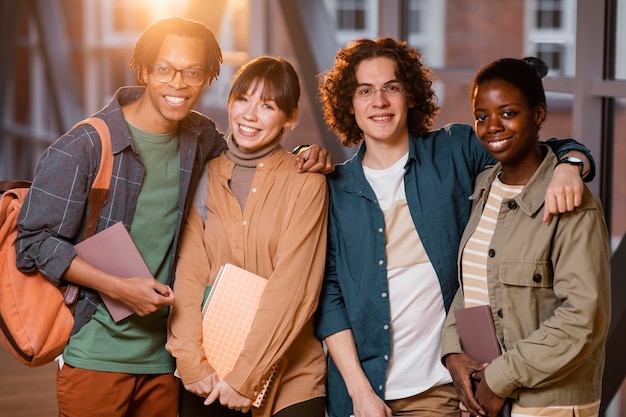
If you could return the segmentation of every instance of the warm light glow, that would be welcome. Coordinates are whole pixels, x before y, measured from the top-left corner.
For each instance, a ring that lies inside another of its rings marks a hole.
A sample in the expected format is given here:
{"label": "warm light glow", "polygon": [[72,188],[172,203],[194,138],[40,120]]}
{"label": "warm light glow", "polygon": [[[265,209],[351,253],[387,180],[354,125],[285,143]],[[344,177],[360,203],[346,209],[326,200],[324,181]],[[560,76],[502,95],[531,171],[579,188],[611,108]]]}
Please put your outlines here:
{"label": "warm light glow", "polygon": [[[189,0],[130,0],[133,2],[139,7],[143,8],[148,11],[155,20],[169,16],[186,14],[187,13],[190,2]],[[128,2],[128,0],[124,0],[124,4]]]}

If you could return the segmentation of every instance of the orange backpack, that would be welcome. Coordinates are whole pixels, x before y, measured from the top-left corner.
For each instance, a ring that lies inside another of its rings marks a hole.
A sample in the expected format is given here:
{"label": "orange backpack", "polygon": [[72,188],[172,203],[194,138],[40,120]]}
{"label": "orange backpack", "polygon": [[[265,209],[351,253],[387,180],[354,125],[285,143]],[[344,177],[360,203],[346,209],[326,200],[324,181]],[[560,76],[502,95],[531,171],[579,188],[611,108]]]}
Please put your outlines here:
{"label": "orange backpack", "polygon": [[[72,306],[78,293],[78,287],[71,284],[66,287],[57,287],[37,270],[33,272],[20,272],[16,266],[16,251],[14,245],[17,234],[17,222],[22,203],[28,192],[30,181],[0,181],[0,271],[0,343],[16,360],[30,367],[43,365],[52,361],[61,354],[69,339],[74,322]],[[94,235],[102,208],[107,200],[113,161],[109,129],[105,122],[98,118],[92,117],[78,123],[75,127],[82,124],[90,124],[97,130],[102,143],[102,154],[98,172],[89,194],[89,203],[92,208],[88,216],[84,238]]]}

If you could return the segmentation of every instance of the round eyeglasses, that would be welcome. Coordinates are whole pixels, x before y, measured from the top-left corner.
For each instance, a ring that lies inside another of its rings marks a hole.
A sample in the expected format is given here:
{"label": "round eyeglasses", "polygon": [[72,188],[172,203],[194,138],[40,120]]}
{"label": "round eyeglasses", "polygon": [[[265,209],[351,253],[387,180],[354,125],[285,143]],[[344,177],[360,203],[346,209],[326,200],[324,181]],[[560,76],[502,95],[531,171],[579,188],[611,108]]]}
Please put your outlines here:
{"label": "round eyeglasses", "polygon": [[370,86],[363,86],[358,88],[355,93],[355,97],[365,100],[369,100],[373,99],[377,92],[379,91],[386,95],[395,95],[400,94],[404,92],[404,87],[401,83],[397,82],[391,82],[378,89],[375,89]]}
{"label": "round eyeglasses", "polygon": [[205,70],[193,68],[177,69],[167,64],[161,63],[151,65],[152,75],[156,81],[165,83],[170,82],[176,77],[176,74],[180,72],[184,83],[188,85],[195,86],[201,85],[205,82],[206,72]]}

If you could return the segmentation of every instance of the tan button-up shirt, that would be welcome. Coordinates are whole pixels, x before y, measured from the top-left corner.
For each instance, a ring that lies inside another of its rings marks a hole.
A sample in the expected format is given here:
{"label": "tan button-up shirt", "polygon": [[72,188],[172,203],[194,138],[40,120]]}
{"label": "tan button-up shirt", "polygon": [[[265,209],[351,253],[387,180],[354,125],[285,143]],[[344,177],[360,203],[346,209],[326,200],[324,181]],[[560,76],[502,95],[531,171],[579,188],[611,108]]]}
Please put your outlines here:
{"label": "tan button-up shirt", "polygon": [[290,405],[325,395],[325,357],[321,343],[313,334],[312,316],[317,306],[325,264],[328,199],[325,176],[319,174],[297,173],[295,169],[295,157],[281,149],[257,164],[256,172],[243,213],[228,184],[235,164],[223,154],[209,162],[208,169],[208,184],[206,190],[206,220],[204,224],[199,210],[192,210],[184,228],[174,290],[176,299],[170,318],[170,331],[167,348],[177,360],[178,371],[184,383],[193,383],[211,374],[213,369],[204,357],[201,347],[201,305],[205,287],[213,283],[220,267],[226,263],[231,263],[269,279],[262,298],[259,311],[235,369],[223,379],[244,396],[253,398],[260,388],[263,377],[274,363],[280,359],[280,368],[262,408],[252,411],[256,415],[270,415]]}

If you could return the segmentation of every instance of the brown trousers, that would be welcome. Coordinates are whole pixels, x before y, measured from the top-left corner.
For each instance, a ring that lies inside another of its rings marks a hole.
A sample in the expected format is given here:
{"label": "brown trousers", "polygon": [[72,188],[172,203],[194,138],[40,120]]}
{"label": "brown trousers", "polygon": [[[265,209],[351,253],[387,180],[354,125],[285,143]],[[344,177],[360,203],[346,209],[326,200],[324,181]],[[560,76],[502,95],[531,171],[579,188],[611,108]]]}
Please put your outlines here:
{"label": "brown trousers", "polygon": [[57,371],[57,396],[59,408],[59,417],[174,417],[178,416],[179,390],[179,382],[172,374],[140,375],[110,372],[94,371],[76,368],[64,363],[63,369]]}
{"label": "brown trousers", "polygon": [[460,417],[459,400],[455,390],[452,384],[447,384],[434,387],[420,394],[411,397],[394,400],[389,400],[385,402],[392,410],[394,416],[418,416],[429,417],[433,416],[448,417]]}

